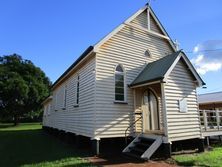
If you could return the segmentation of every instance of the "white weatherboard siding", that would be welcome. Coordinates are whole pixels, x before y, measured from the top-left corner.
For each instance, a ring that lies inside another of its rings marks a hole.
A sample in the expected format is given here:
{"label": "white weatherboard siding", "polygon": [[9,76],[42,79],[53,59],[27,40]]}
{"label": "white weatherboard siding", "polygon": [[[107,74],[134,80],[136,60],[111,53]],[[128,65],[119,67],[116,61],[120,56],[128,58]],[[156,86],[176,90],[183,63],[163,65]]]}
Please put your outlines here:
{"label": "white weatherboard siding", "polygon": [[[126,85],[130,84],[136,77],[139,73],[145,66],[147,62],[151,62],[159,59],[163,57],[167,54],[174,52],[167,40],[152,36],[144,31],[141,31],[136,28],[132,28],[127,25],[102,45],[99,49],[96,56],[96,127],[95,136],[99,138],[107,137],[124,137],[124,133],[126,129],[135,119],[134,114],[133,93],[132,89],[127,87],[127,98],[126,100],[127,104],[114,104],[115,92],[115,85],[114,74],[115,68],[117,64],[122,64],[126,72]],[[146,57],[144,53],[148,48],[152,54],[151,58]],[[143,19],[147,19],[147,17],[143,17]]]}
{"label": "white weatherboard siding", "polygon": [[44,106],[43,110],[44,108],[43,112],[43,116],[42,125],[44,126],[48,126],[47,115],[47,111],[48,103],[45,103]]}
{"label": "white weatherboard siding", "polygon": [[44,108],[43,113],[43,126],[48,126],[47,117],[47,104],[44,104],[44,106],[43,110]]}
{"label": "white weatherboard siding", "polygon": [[[131,23],[135,25],[140,26],[143,28],[149,29],[148,28],[148,23],[147,14],[147,10],[146,10],[143,12],[130,22]],[[157,24],[152,15],[150,13],[150,23],[149,21],[150,25],[150,30],[160,34],[163,35],[163,33],[160,28]]]}
{"label": "white weatherboard siding", "polygon": [[[94,120],[95,118],[94,111],[95,100],[94,102],[95,90],[95,71],[94,73],[95,67],[95,58],[92,58],[85,63],[80,69],[73,74],[64,82],[53,91],[53,109],[50,114],[47,118],[47,126],[55,128],[69,132],[90,137],[94,137]],[[76,107],[76,92],[77,78],[78,74],[80,78],[80,86],[79,105],[80,106]],[[66,107],[64,109],[64,89],[66,85],[67,91]]]}
{"label": "white weatherboard siding", "polygon": [[43,126],[49,126],[50,122],[49,121],[49,117],[52,111],[52,106],[51,108],[52,103],[53,102],[49,101],[44,104],[43,121]]}
{"label": "white weatherboard siding", "polygon": [[[198,107],[196,91],[196,84],[194,83],[194,79],[191,73],[182,61],[180,60],[175,67],[169,76],[167,80],[167,82],[165,86],[166,106],[167,114],[168,130],[169,140],[172,141],[187,139],[192,138],[200,138],[200,124],[198,111]],[[178,100],[183,99],[181,98],[186,98],[187,100],[187,105],[188,111],[185,113],[179,112],[179,105]]]}
{"label": "white weatherboard siding", "polygon": [[134,24],[140,26],[147,29],[148,27],[147,11],[147,10],[146,10],[140,14],[134,19],[130,22]]}
{"label": "white weatherboard siding", "polygon": [[154,16],[150,16],[150,28],[151,30],[160,34],[163,35],[163,33],[160,28],[155,21],[153,17]]}

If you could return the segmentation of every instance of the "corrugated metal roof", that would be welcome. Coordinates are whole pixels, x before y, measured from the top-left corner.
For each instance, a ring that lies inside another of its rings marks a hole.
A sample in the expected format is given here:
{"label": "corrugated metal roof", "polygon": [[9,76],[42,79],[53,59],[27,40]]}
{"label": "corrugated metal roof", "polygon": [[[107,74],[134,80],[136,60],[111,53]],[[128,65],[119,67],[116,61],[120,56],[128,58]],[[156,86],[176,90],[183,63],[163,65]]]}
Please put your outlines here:
{"label": "corrugated metal roof", "polygon": [[199,104],[208,103],[215,103],[222,102],[222,92],[213,92],[215,93],[210,93],[198,95],[198,102]]}
{"label": "corrugated metal roof", "polygon": [[130,85],[130,86],[134,86],[146,83],[148,82],[160,80],[164,78],[164,76],[173,63],[175,61],[177,57],[181,52],[182,51],[178,51],[174,53],[166,56],[154,62],[147,64],[145,68],[143,70],[137,77]]}

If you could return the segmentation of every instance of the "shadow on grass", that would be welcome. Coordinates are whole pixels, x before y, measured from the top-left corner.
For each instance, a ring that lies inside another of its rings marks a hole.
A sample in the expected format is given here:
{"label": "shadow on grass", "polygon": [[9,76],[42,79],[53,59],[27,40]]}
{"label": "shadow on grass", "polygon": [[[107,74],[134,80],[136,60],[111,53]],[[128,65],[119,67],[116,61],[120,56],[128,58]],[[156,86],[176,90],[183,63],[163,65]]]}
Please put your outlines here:
{"label": "shadow on grass", "polygon": [[0,129],[7,128],[15,126],[11,123],[4,124],[0,123]]}
{"label": "shadow on grass", "polygon": [[[194,160],[190,160],[190,161],[181,162],[177,162],[178,165],[183,166],[197,166]],[[200,167],[209,167],[209,165],[197,165]]]}
{"label": "shadow on grass", "polygon": [[195,164],[196,163],[192,160],[184,162],[177,162],[178,165],[187,166],[194,166]]}
{"label": "shadow on grass", "polygon": [[[53,137],[46,134],[40,129],[35,130],[31,130],[9,131],[0,131],[0,166],[19,166],[31,164],[35,165],[40,164],[44,162],[48,163],[53,162],[65,164],[60,166],[84,166],[90,165],[78,157],[85,157],[90,155],[86,152],[74,149],[72,146],[66,145],[62,143],[58,140]],[[70,163],[70,159],[74,163],[72,164]],[[67,165],[64,162],[67,161]],[[75,161],[77,161],[76,165],[75,165]],[[43,165],[38,165],[41,166]]]}

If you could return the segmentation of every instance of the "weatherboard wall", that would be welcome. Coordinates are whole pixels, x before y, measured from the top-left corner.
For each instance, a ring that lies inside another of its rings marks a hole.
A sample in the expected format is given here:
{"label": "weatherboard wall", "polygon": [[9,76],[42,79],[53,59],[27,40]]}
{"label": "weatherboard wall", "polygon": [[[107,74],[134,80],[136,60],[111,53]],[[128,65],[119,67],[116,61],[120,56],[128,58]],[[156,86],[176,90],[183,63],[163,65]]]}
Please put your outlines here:
{"label": "weatherboard wall", "polygon": [[[148,29],[148,25],[147,10],[146,10],[140,14],[134,19],[129,23],[131,23],[138,26],[143,28]],[[163,33],[157,23],[154,18],[150,13],[149,16],[150,22],[149,20],[150,26],[150,30],[160,34],[163,35]]]}
{"label": "weatherboard wall", "polygon": [[43,108],[44,112],[43,110],[43,126],[48,126],[49,124],[49,117],[52,111],[52,101],[50,100],[51,101],[46,101],[48,102],[44,103]]}
{"label": "weatherboard wall", "polygon": [[[47,126],[70,132],[80,135],[91,137],[93,137],[94,133],[94,120],[95,122],[94,108],[95,102],[94,104],[95,84],[95,57],[89,60],[80,68],[68,78],[59,86],[53,91],[52,109],[50,115],[48,115],[43,119],[44,126]],[[79,76],[79,93],[80,91],[79,98],[79,105],[76,104],[77,77]],[[67,90],[66,100],[66,104],[64,107],[64,97],[65,87]]]}
{"label": "weatherboard wall", "polygon": [[[134,105],[133,89],[129,88],[128,86],[144,68],[146,64],[157,60],[174,52],[168,40],[143,30],[147,27],[147,11],[145,11],[128,24],[124,24],[123,28],[116,33],[103,44],[98,49],[95,57],[88,60],[84,64],[53,91],[53,99],[51,103],[51,113],[45,117],[43,121],[44,125],[80,135],[97,138],[124,137],[126,128],[135,121],[134,109],[141,112],[141,106],[139,101]],[[199,119],[197,111],[196,86],[191,75],[183,63],[179,62],[174,69],[168,78],[165,87],[167,118],[169,140],[172,141],[200,137],[200,132]],[[115,80],[114,78],[115,68],[119,63],[124,67],[125,73],[126,98],[125,103],[120,104],[115,102]],[[188,113],[179,113],[178,99],[186,97],[188,101]],[[76,86],[78,74],[80,77],[80,87],[79,106],[76,105]],[[151,18],[151,31],[162,34],[154,18]],[[160,94],[157,91],[161,116],[161,128],[163,125],[162,102]],[[142,130],[141,121],[136,129],[130,129],[129,133]],[[64,107],[64,89],[67,88],[66,104]],[[148,48],[152,57],[147,57],[145,53]],[[140,91],[140,96],[144,93]],[[135,24],[138,26],[130,26]]]}
{"label": "weatherboard wall", "polygon": [[[167,83],[165,85],[165,92],[166,106],[167,114],[168,134],[169,140],[172,141],[182,140],[192,138],[200,138],[200,123],[198,111],[198,107],[196,89],[196,83],[194,82],[194,78],[189,70],[182,60],[180,60],[176,65],[175,67],[167,79]],[[180,112],[178,99],[179,100],[185,98],[187,101],[187,107],[188,111],[184,113],[185,112]]]}
{"label": "weatherboard wall", "polygon": [[[115,34],[99,48],[96,57],[96,123],[95,136],[99,138],[112,137],[123,137],[126,129],[135,119],[134,112],[133,90],[127,87],[143,69],[147,63],[152,62],[161,58],[168,54],[173,52],[173,50],[166,39],[161,38],[150,35],[149,33],[138,28],[132,27],[129,25],[125,25],[119,32]],[[115,103],[115,83],[114,76],[115,68],[117,64],[121,64],[124,68],[126,77],[125,79],[126,89],[126,104],[119,104]],[[151,53],[151,57],[146,57],[145,52],[148,48]],[[147,17],[143,16],[140,21],[146,22]]]}

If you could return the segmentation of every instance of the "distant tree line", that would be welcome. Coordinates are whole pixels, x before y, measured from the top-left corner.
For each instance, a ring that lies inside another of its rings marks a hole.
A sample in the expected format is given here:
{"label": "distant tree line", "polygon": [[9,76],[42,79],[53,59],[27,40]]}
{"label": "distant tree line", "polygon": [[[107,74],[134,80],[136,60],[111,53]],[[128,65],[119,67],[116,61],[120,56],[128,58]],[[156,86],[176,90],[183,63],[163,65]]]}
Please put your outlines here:
{"label": "distant tree line", "polygon": [[41,120],[42,114],[43,113],[41,104],[44,99],[50,94],[50,89],[51,83],[49,79],[45,74],[40,68],[35,66],[30,60],[26,60],[16,54],[11,55],[0,56],[0,122],[7,121],[13,121],[16,126],[20,121],[34,121]]}

